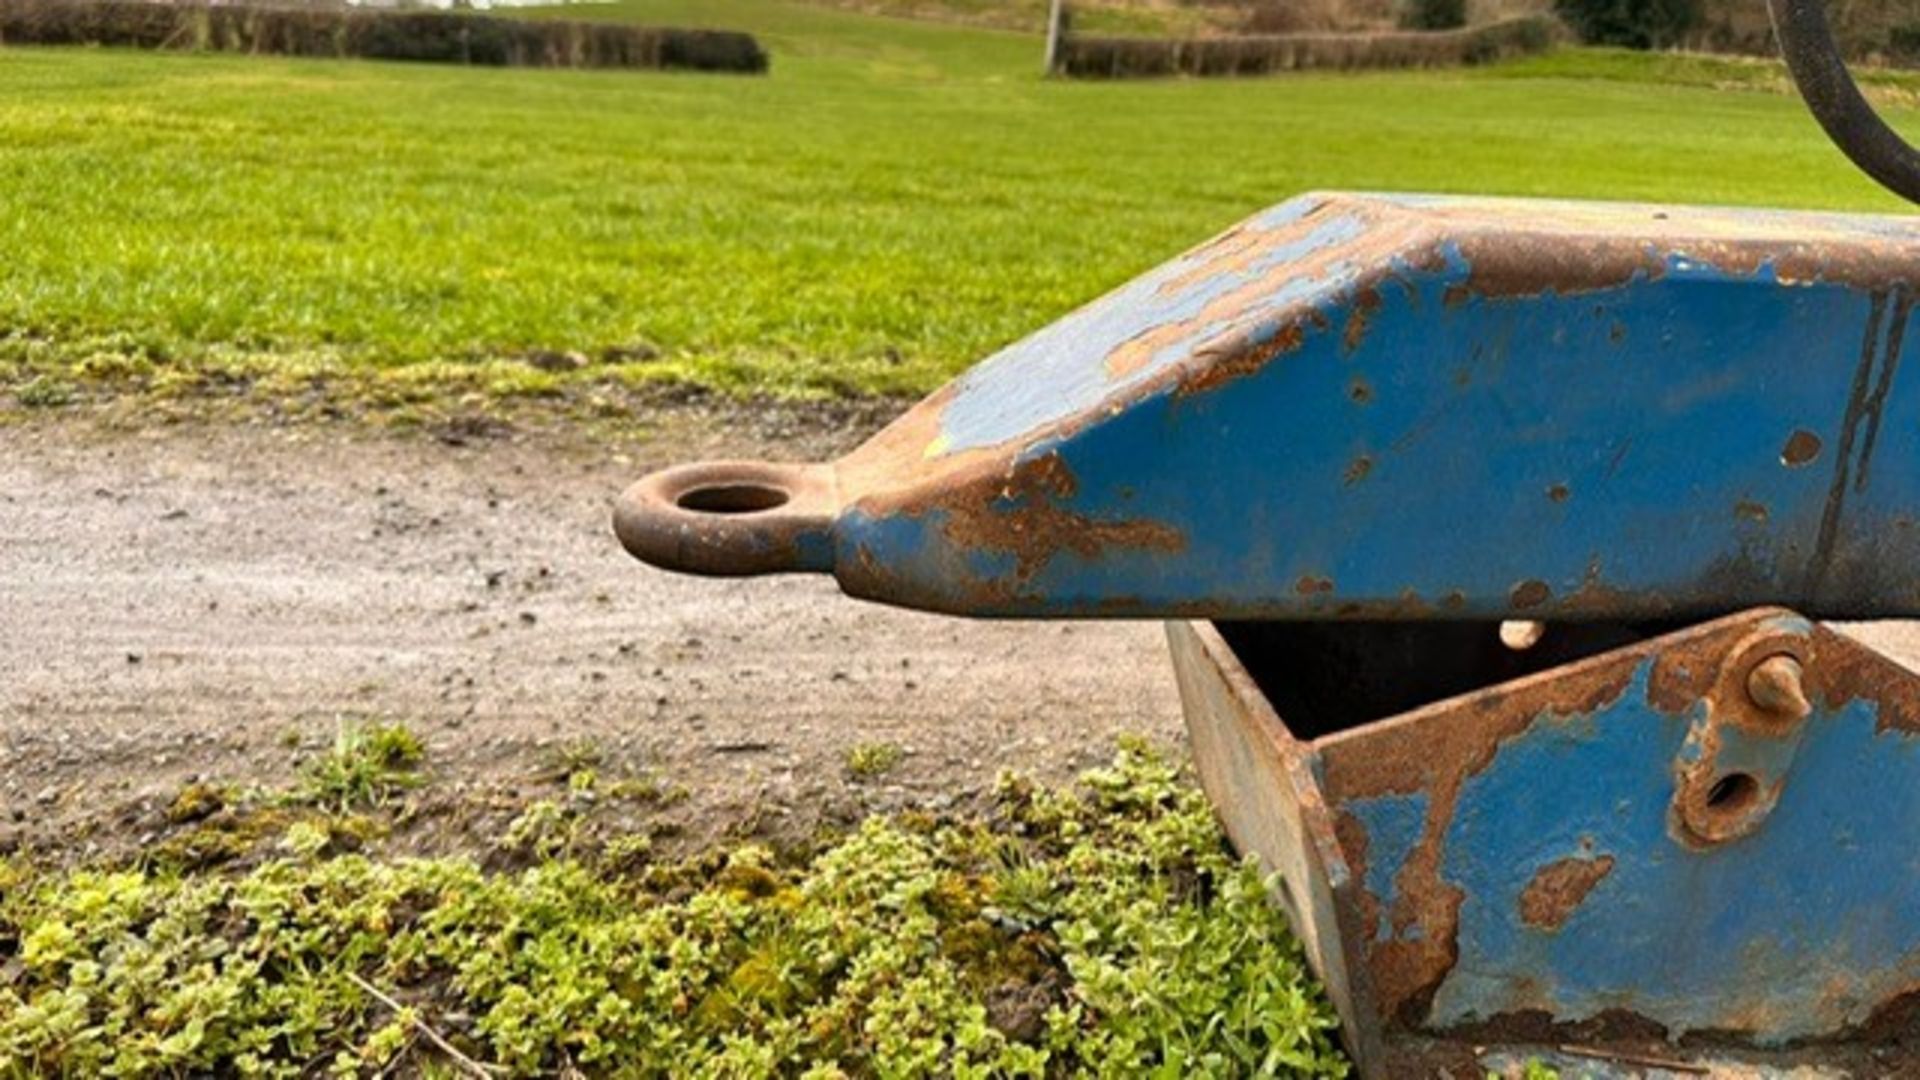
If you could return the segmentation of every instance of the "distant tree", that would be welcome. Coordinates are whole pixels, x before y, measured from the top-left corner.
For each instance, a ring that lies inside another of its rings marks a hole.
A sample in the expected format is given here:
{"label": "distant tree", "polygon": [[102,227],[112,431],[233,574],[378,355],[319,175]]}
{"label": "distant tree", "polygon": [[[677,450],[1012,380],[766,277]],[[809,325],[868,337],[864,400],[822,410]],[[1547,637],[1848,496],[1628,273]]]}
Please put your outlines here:
{"label": "distant tree", "polygon": [[1454,29],[1466,24],[1466,0],[1408,0],[1401,13],[1400,24],[1405,29],[1432,31]]}
{"label": "distant tree", "polygon": [[1664,48],[1679,44],[1702,20],[1701,0],[1556,0],[1556,12],[1585,43],[1622,46],[1641,49]]}

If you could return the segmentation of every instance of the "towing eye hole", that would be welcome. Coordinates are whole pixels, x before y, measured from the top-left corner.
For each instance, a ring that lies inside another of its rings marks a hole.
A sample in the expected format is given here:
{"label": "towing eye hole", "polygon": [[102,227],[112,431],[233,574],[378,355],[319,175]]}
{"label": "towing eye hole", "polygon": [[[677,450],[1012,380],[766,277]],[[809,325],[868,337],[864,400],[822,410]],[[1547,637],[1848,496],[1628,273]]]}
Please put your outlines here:
{"label": "towing eye hole", "polygon": [[642,478],[615,500],[615,529],[627,551],[654,565],[678,571],[729,576],[796,571],[826,572],[832,569],[832,528],[839,511],[834,466],[744,461],[717,461],[669,468]]}
{"label": "towing eye hole", "polygon": [[724,515],[753,514],[775,509],[787,504],[790,498],[786,491],[766,484],[743,482],[695,487],[679,495],[675,502],[679,508],[700,513]]}

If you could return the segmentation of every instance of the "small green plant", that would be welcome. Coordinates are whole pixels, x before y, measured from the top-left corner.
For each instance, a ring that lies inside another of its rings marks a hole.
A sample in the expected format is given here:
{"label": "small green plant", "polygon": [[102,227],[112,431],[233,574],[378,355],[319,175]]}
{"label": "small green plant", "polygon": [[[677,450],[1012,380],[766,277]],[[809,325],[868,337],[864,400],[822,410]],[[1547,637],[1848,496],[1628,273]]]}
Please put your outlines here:
{"label": "small green plant", "polygon": [[307,766],[296,798],[341,811],[357,806],[379,806],[398,791],[419,785],[418,770],[424,758],[424,745],[405,724],[352,724],[341,721],[330,750]]}
{"label": "small green plant", "polygon": [[904,753],[899,746],[886,742],[864,742],[855,745],[846,752],[845,765],[848,772],[854,779],[873,779],[892,771],[901,761]]}
{"label": "small green plant", "polygon": [[599,788],[608,798],[642,804],[671,805],[685,800],[691,794],[684,785],[667,785],[658,777],[649,772],[636,776],[628,776],[603,784]]}
{"label": "small green plant", "polygon": [[530,804],[510,823],[501,843],[505,850],[542,859],[554,857],[571,847],[577,832],[578,818],[554,800],[539,800]]}
{"label": "small green plant", "polygon": [[559,743],[547,753],[548,764],[554,775],[564,778],[576,772],[594,770],[605,764],[606,756],[603,748],[597,740],[589,736],[583,736]]}
{"label": "small green plant", "polygon": [[329,847],[332,838],[330,832],[323,823],[315,821],[297,821],[289,826],[280,840],[280,848],[301,858],[315,858]]}
{"label": "small green plant", "polygon": [[28,380],[16,389],[15,396],[20,406],[28,408],[57,408],[70,404],[75,396],[75,388],[71,383],[45,375],[40,375]]}
{"label": "small green plant", "polygon": [[653,846],[651,838],[644,834],[635,833],[613,837],[602,845],[597,861],[603,869],[616,873],[632,870],[648,863],[653,858]]}

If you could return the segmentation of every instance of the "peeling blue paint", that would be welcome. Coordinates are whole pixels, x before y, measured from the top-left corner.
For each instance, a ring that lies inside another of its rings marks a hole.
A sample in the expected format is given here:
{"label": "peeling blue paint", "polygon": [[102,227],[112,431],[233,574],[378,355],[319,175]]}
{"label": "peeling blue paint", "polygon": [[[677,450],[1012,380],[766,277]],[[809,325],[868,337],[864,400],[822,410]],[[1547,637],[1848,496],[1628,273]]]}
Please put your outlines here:
{"label": "peeling blue paint", "polygon": [[[1207,613],[1218,617],[1295,618],[1382,611],[1452,617],[1513,615],[1521,595],[1543,616],[1708,614],[1771,602],[1866,616],[1920,611],[1920,527],[1920,391],[1920,377],[1899,374],[1920,334],[1902,336],[1907,301],[1837,282],[1781,283],[1772,260],[1749,272],[1717,268],[1693,252],[1671,254],[1664,273],[1605,288],[1557,290],[1549,273],[1539,295],[1475,296],[1468,288],[1474,269],[1456,244],[1422,270],[1391,250],[1348,259],[1341,252],[1366,242],[1354,214],[1318,203],[1276,214],[1283,221],[1319,207],[1325,220],[1239,271],[1162,295],[1163,285],[1194,268],[1190,257],[1164,267],[962,375],[944,409],[942,454],[1006,444],[1009,466],[1030,455],[1019,439],[1044,439],[1078,483],[1057,508],[1095,521],[1152,521],[1185,537],[1180,553],[1122,546],[1044,554],[1021,580],[944,577],[953,560],[931,514],[882,530],[857,513],[841,520],[842,546],[864,545],[919,604],[982,615]],[[1155,327],[1195,317],[1208,299],[1272,272],[1273,293],[1234,318],[1240,344],[1209,361],[1192,350],[1229,329],[1200,325],[1137,370],[1113,377],[1104,364],[1114,348]],[[1301,329],[1300,347],[1204,391],[1182,394],[1167,376],[1259,348],[1284,326]],[[1847,436],[1864,347],[1887,378],[1878,424]],[[1821,440],[1820,454],[1804,468],[1783,464],[1783,445],[1803,430]],[[1366,282],[1379,298],[1352,348],[1344,335]],[[1276,270],[1310,251],[1324,274],[1287,279]],[[1779,226],[1793,215],[1729,215]],[[1396,206],[1448,206],[1447,200],[1393,200]],[[1861,218],[1852,231],[1877,235],[1883,225]],[[1300,589],[1302,580],[1331,581],[1330,591]]]}
{"label": "peeling blue paint", "polygon": [[[1369,838],[1369,851],[1364,884],[1369,893],[1380,900],[1373,936],[1376,941],[1388,940],[1393,934],[1389,915],[1396,889],[1395,883],[1407,857],[1411,854],[1424,830],[1430,801],[1424,792],[1415,792],[1404,795],[1390,795],[1349,803],[1346,807],[1362,824]],[[1417,926],[1408,929],[1417,933]]]}
{"label": "peeling blue paint", "polygon": [[[1204,265],[1199,248],[1160,267],[982,361],[959,378],[945,417],[946,453],[997,445],[1098,405],[1103,399],[1157,375],[1164,367],[1188,356],[1194,346],[1225,329],[1221,323],[1204,324],[1158,350],[1141,368],[1117,378],[1108,371],[1107,359],[1115,347],[1161,327],[1198,318],[1209,303],[1318,251],[1353,241],[1363,235],[1363,224],[1353,215],[1333,215],[1316,225],[1302,238],[1269,246],[1235,272],[1203,276],[1176,290],[1171,285]],[[1328,288],[1328,281],[1297,278],[1282,281],[1254,308],[1278,311]],[[1258,218],[1242,228],[1269,230],[1297,221],[1320,204],[1309,201],[1298,207],[1289,202],[1268,222]],[[1336,282],[1352,278],[1351,266],[1329,275]]]}
{"label": "peeling blue paint", "polygon": [[[1878,730],[1876,710],[1863,700],[1810,716],[1778,804],[1754,834],[1719,846],[1695,848],[1675,839],[1670,818],[1675,760],[1698,713],[1669,716],[1647,702],[1650,659],[1637,670],[1630,691],[1579,724],[1544,716],[1503,746],[1487,767],[1463,784],[1445,838],[1440,878],[1461,891],[1456,962],[1432,1000],[1430,1023],[1443,1027],[1527,1009],[1545,1009],[1559,1021],[1576,1021],[1621,1008],[1660,1021],[1674,1034],[1709,1029],[1752,1030],[1764,1046],[1867,1021],[1870,1009],[1920,978],[1920,851],[1911,840],[1920,825],[1920,742],[1905,733]],[[1556,930],[1530,926],[1520,917],[1520,898],[1537,873],[1562,859],[1613,857],[1611,869]],[[1401,796],[1352,802],[1342,809],[1387,827],[1369,836],[1368,888],[1388,907],[1394,898],[1372,866],[1402,864],[1416,839],[1397,826]]]}

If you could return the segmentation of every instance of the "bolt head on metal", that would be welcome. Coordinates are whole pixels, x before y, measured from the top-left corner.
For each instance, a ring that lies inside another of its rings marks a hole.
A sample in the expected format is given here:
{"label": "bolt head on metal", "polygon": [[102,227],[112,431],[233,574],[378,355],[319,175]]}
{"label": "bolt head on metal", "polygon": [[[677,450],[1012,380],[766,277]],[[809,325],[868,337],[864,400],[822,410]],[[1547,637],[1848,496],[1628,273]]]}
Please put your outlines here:
{"label": "bolt head on metal", "polygon": [[1544,622],[1532,620],[1506,620],[1499,625],[1499,635],[1503,644],[1512,651],[1524,651],[1530,649],[1540,641],[1545,633],[1546,627]]}
{"label": "bolt head on metal", "polygon": [[1755,704],[1768,712],[1798,720],[1810,715],[1812,707],[1804,689],[1804,672],[1801,664],[1795,657],[1785,654],[1768,657],[1755,666],[1748,675],[1747,686],[1748,694]]}

